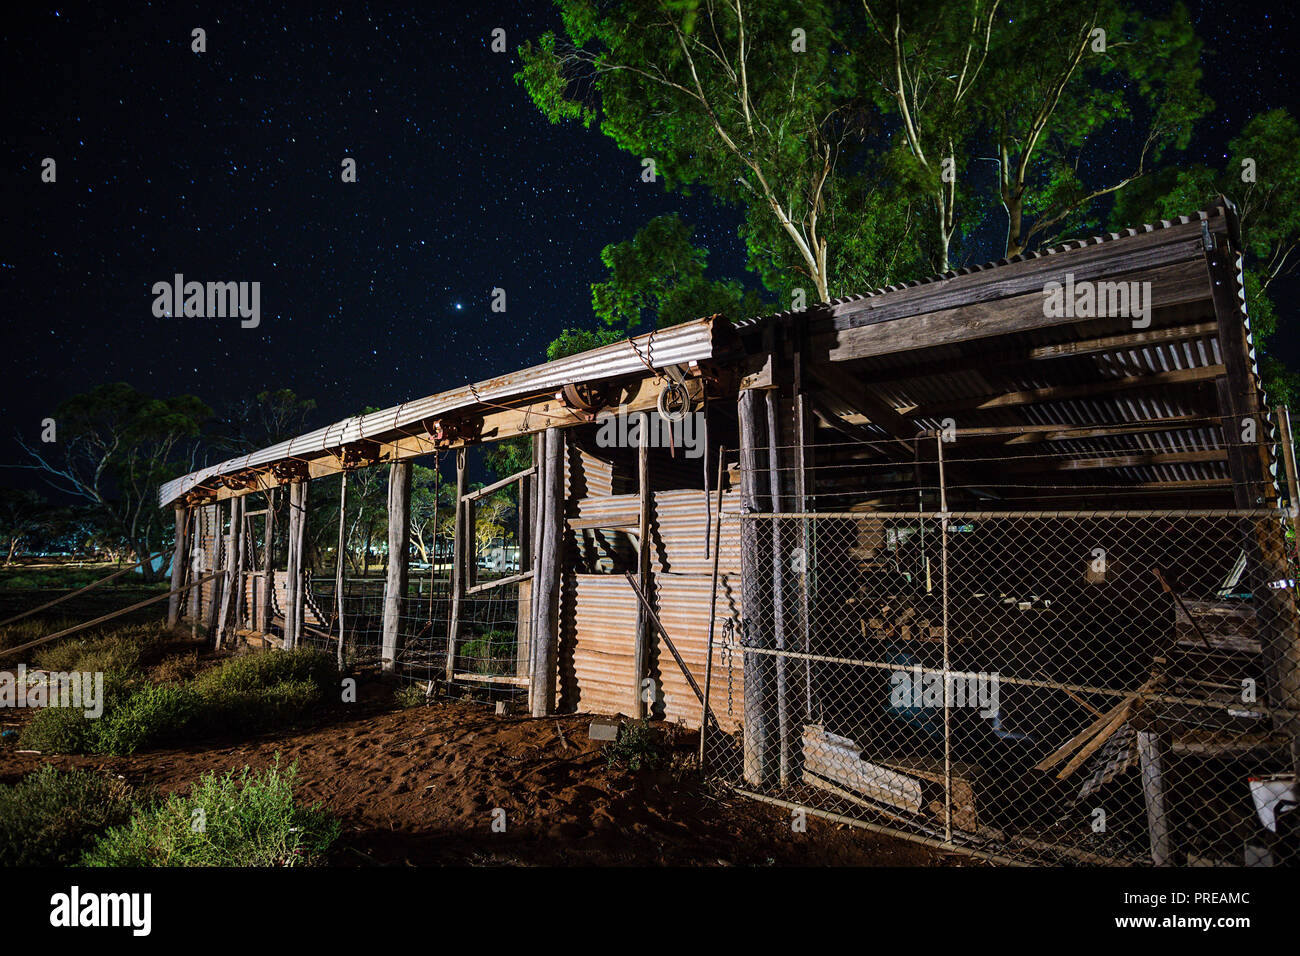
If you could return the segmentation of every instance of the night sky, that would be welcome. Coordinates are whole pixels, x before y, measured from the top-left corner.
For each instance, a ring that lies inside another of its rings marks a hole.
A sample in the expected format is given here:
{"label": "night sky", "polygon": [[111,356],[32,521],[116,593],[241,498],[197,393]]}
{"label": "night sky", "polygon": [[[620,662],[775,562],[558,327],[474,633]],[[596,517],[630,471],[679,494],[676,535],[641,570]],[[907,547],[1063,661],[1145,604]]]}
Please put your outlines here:
{"label": "night sky", "polygon": [[[415,14],[353,4],[292,4],[292,13],[267,4],[128,4],[31,6],[6,13],[3,29],[3,245],[0,249],[0,361],[5,429],[0,436],[0,462],[22,460],[12,432],[36,440],[41,422],[64,397],[120,379],[152,394],[194,393],[216,408],[239,395],[286,386],[320,403],[312,427],[354,414],[366,405],[386,406],[535,363],[561,328],[591,324],[589,283],[603,276],[598,252],[663,212],[680,211],[724,271],[741,275],[744,262],[735,212],[640,181],[640,161],[594,131],[548,125],[514,81],[516,44],[559,25],[550,4],[479,0]],[[1227,141],[1256,110],[1295,105],[1295,5],[1189,5],[1209,50],[1204,87],[1218,107],[1204,122],[1193,157],[1221,167]],[[257,329],[242,329],[238,319],[155,318],[151,285],[178,273],[199,281],[260,281],[262,321]],[[490,312],[489,293],[498,285],[507,291],[507,314]],[[340,182],[341,161],[349,155],[357,161],[357,183]],[[40,183],[40,160],[57,160],[58,183]],[[490,33],[505,28],[509,53],[490,52]],[[207,30],[207,53],[191,53],[191,29]],[[31,484],[32,473],[8,471],[0,484]],[[1299,366],[1300,349],[1276,341],[1274,349]],[[1282,321],[1295,320],[1295,306],[1282,306]]]}

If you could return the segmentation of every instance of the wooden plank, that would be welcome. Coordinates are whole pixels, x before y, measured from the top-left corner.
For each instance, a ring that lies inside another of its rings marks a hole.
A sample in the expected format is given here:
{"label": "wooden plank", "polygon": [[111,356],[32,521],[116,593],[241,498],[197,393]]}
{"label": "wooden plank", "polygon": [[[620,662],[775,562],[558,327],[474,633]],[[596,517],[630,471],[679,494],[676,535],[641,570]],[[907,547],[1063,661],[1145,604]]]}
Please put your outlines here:
{"label": "wooden plank", "polygon": [[813,773],[869,797],[919,814],[924,806],[923,791],[920,781],[908,775],[896,772],[862,759],[854,741],[827,732],[817,725],[806,725],[803,730],[803,766]]}
{"label": "wooden plank", "polygon": [[[1151,271],[1200,259],[1202,224],[1196,221],[1135,236],[1029,259],[942,280],[923,283],[830,307],[830,326],[836,330],[945,310],[963,304],[981,304],[1039,291],[1047,281],[1062,281],[1068,272],[1077,281],[1133,281],[1134,272]],[[1213,232],[1224,229],[1222,217],[1210,225]]]}
{"label": "wooden plank", "polygon": [[[755,787],[764,787],[769,783],[775,768],[773,748],[771,662],[762,655],[741,651],[744,693],[743,748],[743,772],[746,783]],[[763,634],[764,623],[770,620],[771,568],[760,560],[759,538],[763,531],[756,520],[741,521],[741,635],[747,646],[769,645],[768,636]],[[738,402],[740,441],[740,488],[743,513],[755,513],[763,510],[759,503],[765,476],[758,466],[758,444],[762,430],[757,390],[741,390]]]}
{"label": "wooden plank", "polygon": [[344,669],[346,640],[345,619],[345,598],[344,587],[346,544],[346,515],[349,472],[345,471],[341,477],[337,547],[336,555],[335,588],[336,613],[338,621],[338,642],[336,654],[337,663],[340,670]]}
{"label": "wooden plank", "polygon": [[274,515],[275,489],[267,489],[265,493],[267,502],[264,521],[263,560],[264,577],[260,594],[257,628],[264,633],[269,633],[271,629],[272,592],[274,588]]}
{"label": "wooden plank", "polygon": [[1047,360],[1066,357],[1142,348],[1151,345],[1188,340],[1217,333],[1218,328],[1216,322],[1205,322],[1146,331],[1061,343],[1034,348],[1029,353],[1030,360]]}
{"label": "wooden plank", "polygon": [[920,418],[925,418],[954,413],[1028,405],[1079,398],[1088,398],[1136,389],[1211,381],[1223,374],[1223,365],[1211,366],[1124,377],[1079,385],[1055,386],[1009,392],[991,396],[976,397],[903,409],[904,413]]}
{"label": "wooden plank", "polygon": [[[831,361],[837,362],[910,351],[946,344],[955,344],[1028,330],[1101,321],[1114,322],[1113,316],[1082,319],[1072,316],[1049,317],[1044,315],[1044,293],[1039,282],[1036,290],[994,301],[957,304],[949,308],[920,315],[900,315],[897,319],[813,335],[813,345]],[[1206,300],[1210,295],[1209,280],[1204,261],[1199,259],[1125,275],[1125,281],[1152,282],[1150,304],[1152,310]]]}

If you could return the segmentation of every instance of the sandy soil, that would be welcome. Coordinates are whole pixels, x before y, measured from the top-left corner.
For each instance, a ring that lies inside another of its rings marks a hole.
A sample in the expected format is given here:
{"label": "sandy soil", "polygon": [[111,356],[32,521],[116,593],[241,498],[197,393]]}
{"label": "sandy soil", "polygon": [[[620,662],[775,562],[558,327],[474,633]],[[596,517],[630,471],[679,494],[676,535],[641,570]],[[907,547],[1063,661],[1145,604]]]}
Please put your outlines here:
{"label": "sandy soil", "polygon": [[[374,683],[362,686],[361,701],[325,712],[316,725],[252,739],[196,742],[183,750],[161,750],[124,757],[78,757],[13,753],[12,745],[0,751],[0,782],[11,784],[46,761],[62,767],[98,768],[124,776],[132,784],[167,791],[183,789],[205,771],[267,766],[278,753],[299,765],[300,797],[321,803],[342,818],[344,831],[332,861],[338,865],[414,864],[733,865],[877,865],[900,866],[970,865],[969,859],[810,817],[806,834],[792,832],[787,811],[699,786],[697,774],[665,768],[635,772],[609,769],[598,743],[587,738],[588,716],[575,715],[543,719],[496,715],[480,703],[441,702],[405,710],[393,708],[387,687]],[[679,734],[670,746],[671,764],[680,763],[695,748],[695,735]],[[506,832],[491,830],[493,808],[506,810]]]}

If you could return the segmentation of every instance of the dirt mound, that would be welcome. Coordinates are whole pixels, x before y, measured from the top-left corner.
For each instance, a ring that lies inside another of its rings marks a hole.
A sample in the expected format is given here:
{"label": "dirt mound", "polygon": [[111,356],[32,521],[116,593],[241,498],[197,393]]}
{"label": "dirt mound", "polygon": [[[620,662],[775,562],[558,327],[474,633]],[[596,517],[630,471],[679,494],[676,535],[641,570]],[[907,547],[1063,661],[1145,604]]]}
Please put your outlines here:
{"label": "dirt mound", "polygon": [[[696,774],[684,769],[697,737],[660,727],[665,753],[659,769],[633,772],[609,768],[598,743],[587,739],[588,716],[533,719],[493,714],[483,704],[446,702],[405,710],[393,710],[387,688],[375,684],[365,687],[360,703],[332,708],[312,727],[250,740],[196,742],[184,749],[162,750],[125,757],[66,757],[0,752],[0,780],[10,784],[45,761],[61,766],[98,767],[124,776],[131,784],[169,791],[183,789],[205,771],[268,765],[277,753],[298,764],[302,798],[321,802],[343,819],[344,830],[334,862],[343,865],[394,864],[765,865],[950,865],[970,862],[911,843],[809,818],[807,833],[792,833],[788,812],[699,786]],[[505,811],[505,832],[493,830],[494,809]]]}

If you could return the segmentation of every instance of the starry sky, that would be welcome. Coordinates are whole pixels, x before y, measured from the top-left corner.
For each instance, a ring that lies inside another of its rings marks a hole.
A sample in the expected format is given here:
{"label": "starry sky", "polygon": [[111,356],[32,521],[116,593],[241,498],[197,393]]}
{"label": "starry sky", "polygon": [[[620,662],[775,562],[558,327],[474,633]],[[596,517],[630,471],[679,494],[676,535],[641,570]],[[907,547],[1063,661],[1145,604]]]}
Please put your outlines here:
{"label": "starry sky", "polygon": [[[590,282],[602,277],[598,252],[663,212],[680,211],[724,272],[744,274],[737,214],[698,194],[689,198],[640,181],[640,162],[597,133],[548,125],[513,79],[518,42],[559,26],[550,3],[479,0],[413,13],[378,4],[173,4],[141,3],[24,5],[4,19],[0,145],[6,169],[0,187],[6,225],[0,243],[0,384],[6,429],[0,436],[0,463],[21,460],[12,432],[36,439],[42,419],[66,396],[122,379],[151,394],[194,393],[212,406],[268,388],[289,387],[317,401],[316,425],[533,364],[563,327],[590,324]],[[1255,110],[1295,104],[1296,13],[1288,3],[1224,5],[1205,0],[1188,6],[1213,56],[1207,58],[1204,87],[1219,106],[1198,136],[1193,157],[1221,166],[1227,140]],[[154,317],[151,286],[178,273],[199,281],[260,281],[262,319],[258,329],[241,328],[239,320]],[[57,161],[57,183],[40,183],[41,159]],[[357,160],[357,183],[339,179],[343,157]],[[494,287],[507,290],[507,314],[489,309]],[[207,52],[191,52],[191,29],[206,29]],[[508,53],[490,51],[491,31],[505,29]],[[24,484],[23,474],[9,471],[0,483]],[[1300,349],[1277,346],[1300,366]]]}

